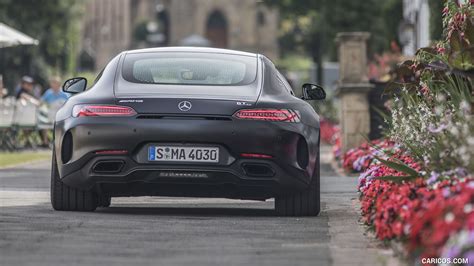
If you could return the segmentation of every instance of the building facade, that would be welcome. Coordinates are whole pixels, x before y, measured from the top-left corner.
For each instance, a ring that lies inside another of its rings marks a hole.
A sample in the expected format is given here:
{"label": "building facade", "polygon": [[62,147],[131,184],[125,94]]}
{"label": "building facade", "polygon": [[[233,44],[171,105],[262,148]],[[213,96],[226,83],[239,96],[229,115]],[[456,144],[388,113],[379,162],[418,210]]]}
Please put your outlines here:
{"label": "building facade", "polygon": [[[114,56],[121,51],[136,48],[163,46],[178,46],[187,44],[184,40],[197,36],[207,41],[207,46],[262,53],[275,60],[278,56],[278,14],[277,10],[269,8],[259,1],[253,0],[89,0],[86,5],[83,29],[83,40],[80,57],[82,65],[97,69],[102,67]],[[145,29],[148,33],[147,41],[136,40],[137,32],[141,25],[146,25]]]}
{"label": "building facade", "polygon": [[403,54],[407,56],[413,56],[418,48],[429,46],[431,41],[430,36],[430,12],[428,0],[403,0],[403,16],[404,20],[401,25],[400,33],[401,37],[400,39],[403,45]]}
{"label": "building facade", "polygon": [[83,25],[82,26],[82,38],[81,51],[79,57],[81,67],[88,69],[101,69],[112,58],[121,51],[130,47],[132,35],[132,20],[130,10],[131,0],[92,0],[86,2]]}

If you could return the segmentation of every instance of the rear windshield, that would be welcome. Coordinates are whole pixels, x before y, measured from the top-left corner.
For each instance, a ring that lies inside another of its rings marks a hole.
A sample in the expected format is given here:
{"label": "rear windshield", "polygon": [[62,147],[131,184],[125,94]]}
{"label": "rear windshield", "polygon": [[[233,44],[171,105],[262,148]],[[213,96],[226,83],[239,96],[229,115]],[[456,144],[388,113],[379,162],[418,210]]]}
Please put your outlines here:
{"label": "rear windshield", "polygon": [[151,53],[129,54],[125,57],[122,74],[125,80],[135,83],[152,84],[168,84],[191,85],[246,85],[251,83],[256,79],[257,65],[257,58],[253,56],[189,52],[161,52],[159,53]]}

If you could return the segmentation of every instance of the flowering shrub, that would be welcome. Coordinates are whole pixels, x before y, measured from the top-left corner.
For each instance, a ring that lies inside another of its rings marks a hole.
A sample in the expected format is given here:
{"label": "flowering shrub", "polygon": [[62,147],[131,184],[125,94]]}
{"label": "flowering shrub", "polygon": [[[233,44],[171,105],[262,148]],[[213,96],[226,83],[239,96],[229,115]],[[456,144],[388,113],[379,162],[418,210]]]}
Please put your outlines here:
{"label": "flowering shrub", "polygon": [[365,143],[360,146],[356,148],[351,149],[344,154],[343,159],[343,167],[346,171],[359,173],[365,171],[374,161],[374,156],[376,155],[381,156],[388,152],[392,151],[396,151],[395,142],[387,140],[374,140],[369,143]]}
{"label": "flowering shrub", "polygon": [[398,83],[394,83],[393,99],[391,119],[387,137],[391,140],[376,141],[348,151],[343,158],[343,168],[352,172],[360,172],[358,188],[360,193],[362,220],[374,230],[376,237],[385,241],[398,241],[402,243],[408,254],[414,257],[432,258],[441,256],[453,258],[466,257],[474,259],[474,122],[473,115],[474,25],[474,1],[468,1],[464,4],[458,4],[452,0],[448,0],[443,11],[443,17],[446,39],[432,48],[425,48],[418,51],[415,60],[403,63],[399,69]]}
{"label": "flowering shrub", "polygon": [[[373,180],[378,179],[382,180],[386,177],[390,176],[391,177],[401,177],[399,178],[406,176],[406,173],[401,172],[394,169],[382,163],[378,160],[373,160],[372,164],[359,176],[359,182],[358,187],[359,191],[364,192],[364,190]],[[400,151],[389,158],[389,161],[396,161],[403,162],[416,171],[421,171],[421,165],[408,155],[403,152],[404,151]],[[374,153],[371,157],[375,157]]]}
{"label": "flowering shrub", "polygon": [[321,117],[320,122],[320,129],[321,141],[330,144],[334,144],[336,140],[336,136],[340,130],[337,124],[331,122],[323,117]]}
{"label": "flowering shrub", "polygon": [[415,60],[404,62],[399,68],[398,81],[391,86],[397,89],[394,93],[389,133],[388,137],[401,145],[419,160],[424,162],[426,172],[439,178],[448,178],[453,169],[462,168],[467,172],[474,173],[474,133],[473,104],[473,79],[472,71],[474,67],[474,11],[471,0],[465,4],[459,5],[453,1],[447,1],[443,14],[446,39],[438,44],[433,48],[423,48],[418,51]]}
{"label": "flowering shrub", "polygon": [[449,184],[449,183],[441,185],[434,189],[426,191],[421,206],[407,222],[409,226],[407,245],[408,250],[413,253],[417,253],[424,257],[436,257],[441,255],[442,248],[449,238],[452,235],[459,231],[463,228],[472,226],[472,221],[474,221],[474,212],[472,207],[474,203],[474,179]]}
{"label": "flowering shrub", "polygon": [[[451,260],[455,258],[466,258],[470,261],[474,261],[474,230],[471,226],[468,230],[466,229],[461,231],[455,235],[451,236],[449,240],[443,250],[441,257],[446,258],[450,258]],[[470,221],[471,223],[474,221]]]}
{"label": "flowering shrub", "polygon": [[[468,178],[462,180],[444,180],[430,187],[423,178],[418,178],[411,182],[405,182],[397,183],[389,181],[380,180],[379,177],[386,176],[401,176],[405,174],[380,163],[373,163],[359,178],[359,190],[361,194],[361,211],[364,222],[374,229],[376,237],[382,240],[397,240],[402,242],[411,255],[425,257],[436,257],[440,255],[443,247],[451,235],[464,228],[474,229],[474,179]],[[394,155],[399,159],[417,171],[422,166],[407,155]]]}
{"label": "flowering shrub", "polygon": [[374,54],[373,60],[369,63],[368,68],[368,76],[369,80],[383,82],[387,82],[391,80],[393,74],[393,70],[400,61],[401,55],[401,49],[394,40],[390,44],[390,52],[385,52],[382,54]]}

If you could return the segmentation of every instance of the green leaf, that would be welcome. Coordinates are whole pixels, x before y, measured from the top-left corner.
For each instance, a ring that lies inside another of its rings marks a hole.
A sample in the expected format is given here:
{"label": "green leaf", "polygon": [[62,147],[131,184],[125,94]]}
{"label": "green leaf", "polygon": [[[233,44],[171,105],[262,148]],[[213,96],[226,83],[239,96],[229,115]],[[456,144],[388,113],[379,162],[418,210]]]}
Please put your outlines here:
{"label": "green leaf", "polygon": [[383,93],[383,95],[390,95],[399,93],[402,88],[405,88],[407,91],[411,92],[415,92],[417,89],[419,85],[418,86],[418,82],[408,83],[403,83],[393,82],[389,82],[385,87]]}
{"label": "green leaf", "polygon": [[389,111],[384,108],[383,109],[381,108],[375,107],[377,106],[374,106],[370,107],[384,119],[389,121],[391,118],[391,114],[390,116]]}
{"label": "green leaf", "polygon": [[390,176],[386,176],[376,177],[376,179],[377,179],[385,181],[389,181],[397,183],[400,183],[404,181],[409,181],[413,179],[417,178],[417,176],[396,176],[388,175]]}
{"label": "green leaf", "polygon": [[462,51],[454,52],[450,54],[448,59],[453,68],[466,71],[470,70],[474,68],[474,46],[469,48]]}
{"label": "green leaf", "polygon": [[465,34],[465,38],[466,38],[470,45],[474,45],[474,27],[473,22],[469,19],[467,19],[466,22]]}
{"label": "green leaf", "polygon": [[398,171],[410,175],[408,176],[416,177],[420,176],[418,172],[416,170],[401,162],[399,163],[382,159],[376,156],[375,157],[375,158],[385,165],[393,169]]}
{"label": "green leaf", "polygon": [[427,54],[428,55],[436,56],[437,54],[437,50],[435,48],[429,47],[422,47],[424,48],[420,48],[416,51],[415,55],[417,56],[423,53]]}
{"label": "green leaf", "polygon": [[451,34],[450,38],[449,39],[449,43],[451,47],[452,52],[458,52],[463,50],[462,38],[457,30],[454,30]]}
{"label": "green leaf", "polygon": [[410,67],[412,66],[408,64],[413,61],[405,61],[405,62],[399,65],[395,70],[399,76],[411,76],[415,74],[414,70]]}

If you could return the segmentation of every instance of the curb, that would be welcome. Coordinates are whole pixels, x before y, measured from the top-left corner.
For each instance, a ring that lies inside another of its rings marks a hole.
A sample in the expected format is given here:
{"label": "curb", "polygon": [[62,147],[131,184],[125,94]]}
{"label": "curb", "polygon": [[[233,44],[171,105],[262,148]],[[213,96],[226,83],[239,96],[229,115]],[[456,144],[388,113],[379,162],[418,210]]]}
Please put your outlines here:
{"label": "curb", "polygon": [[360,215],[358,222],[360,226],[365,230],[364,235],[369,241],[375,245],[375,247],[383,260],[383,265],[390,266],[399,266],[410,265],[410,261],[408,261],[403,251],[403,248],[401,244],[396,242],[391,241],[387,243],[385,243],[376,238],[374,231],[370,230],[368,226],[361,221],[360,210],[360,203],[359,199],[352,199],[352,207]]}

